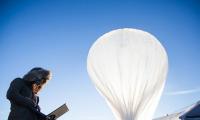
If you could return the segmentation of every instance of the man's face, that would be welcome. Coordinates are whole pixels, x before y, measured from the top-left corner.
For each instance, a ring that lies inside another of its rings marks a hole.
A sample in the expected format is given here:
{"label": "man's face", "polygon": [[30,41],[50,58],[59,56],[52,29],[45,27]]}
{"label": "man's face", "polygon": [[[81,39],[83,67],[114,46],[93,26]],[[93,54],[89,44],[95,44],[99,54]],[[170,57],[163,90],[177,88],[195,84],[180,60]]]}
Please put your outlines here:
{"label": "man's face", "polygon": [[33,84],[32,87],[33,93],[36,94],[42,89],[43,85],[42,84],[38,85],[37,84]]}

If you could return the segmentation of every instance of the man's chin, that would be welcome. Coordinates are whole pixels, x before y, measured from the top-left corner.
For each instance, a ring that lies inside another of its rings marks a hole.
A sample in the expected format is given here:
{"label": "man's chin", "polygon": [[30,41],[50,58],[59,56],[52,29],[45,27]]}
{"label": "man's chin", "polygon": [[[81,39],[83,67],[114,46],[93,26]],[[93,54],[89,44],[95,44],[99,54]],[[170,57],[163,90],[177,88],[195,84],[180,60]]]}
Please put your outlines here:
{"label": "man's chin", "polygon": [[38,92],[33,92],[34,94],[38,94]]}

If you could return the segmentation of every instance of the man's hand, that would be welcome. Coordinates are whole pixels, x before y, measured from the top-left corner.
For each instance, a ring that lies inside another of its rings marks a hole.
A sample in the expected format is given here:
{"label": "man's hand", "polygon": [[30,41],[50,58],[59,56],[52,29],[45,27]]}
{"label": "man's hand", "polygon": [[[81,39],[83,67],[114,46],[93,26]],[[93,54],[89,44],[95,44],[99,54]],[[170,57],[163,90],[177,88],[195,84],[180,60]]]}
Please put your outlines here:
{"label": "man's hand", "polygon": [[47,116],[46,120],[55,120],[55,117],[57,116],[53,115],[49,115],[51,116]]}

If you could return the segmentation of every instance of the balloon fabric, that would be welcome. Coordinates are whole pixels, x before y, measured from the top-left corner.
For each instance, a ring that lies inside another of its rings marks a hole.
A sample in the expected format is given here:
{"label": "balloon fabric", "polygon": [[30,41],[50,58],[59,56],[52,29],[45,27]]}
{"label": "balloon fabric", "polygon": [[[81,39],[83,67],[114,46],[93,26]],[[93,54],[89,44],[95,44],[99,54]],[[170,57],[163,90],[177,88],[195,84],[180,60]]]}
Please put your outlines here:
{"label": "balloon fabric", "polygon": [[164,48],[158,40],[151,34],[141,30],[134,29],[128,28],[118,29],[105,34],[98,39],[92,46],[89,51],[87,61],[87,68],[89,76],[99,92],[105,99],[112,111],[117,120],[151,120],[159,102],[165,83],[166,78],[168,69],[168,59],[167,54]]}

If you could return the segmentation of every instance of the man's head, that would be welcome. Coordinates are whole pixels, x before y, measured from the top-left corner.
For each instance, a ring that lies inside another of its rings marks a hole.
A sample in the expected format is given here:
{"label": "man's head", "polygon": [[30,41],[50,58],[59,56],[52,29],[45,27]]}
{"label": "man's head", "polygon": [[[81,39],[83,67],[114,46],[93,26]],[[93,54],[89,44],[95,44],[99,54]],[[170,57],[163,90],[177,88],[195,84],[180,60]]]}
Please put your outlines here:
{"label": "man's head", "polygon": [[43,86],[47,81],[48,80],[51,78],[51,72],[48,70],[44,69],[40,67],[36,67],[32,69],[25,75],[24,75],[23,79],[26,81],[30,82],[32,85],[32,89],[35,94],[36,94],[40,91]]}

